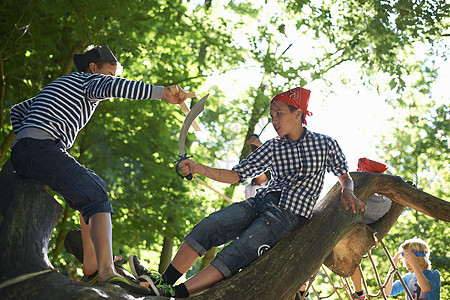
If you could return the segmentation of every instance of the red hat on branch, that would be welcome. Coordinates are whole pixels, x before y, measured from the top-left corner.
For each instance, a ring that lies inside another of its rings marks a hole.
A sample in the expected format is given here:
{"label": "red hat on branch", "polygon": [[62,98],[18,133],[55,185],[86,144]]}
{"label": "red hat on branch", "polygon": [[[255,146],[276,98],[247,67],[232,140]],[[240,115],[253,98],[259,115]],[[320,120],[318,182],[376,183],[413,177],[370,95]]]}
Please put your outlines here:
{"label": "red hat on branch", "polygon": [[388,169],[388,168],[385,164],[381,163],[365,158],[360,158],[358,161],[358,166],[357,171],[361,172],[365,172],[382,173]]}
{"label": "red hat on branch", "polygon": [[279,94],[273,97],[271,101],[281,101],[290,105],[298,109],[299,107],[303,113],[303,118],[302,123],[307,125],[306,116],[311,116],[312,113],[308,111],[308,105],[311,91],[307,89],[300,87],[295,88]]}

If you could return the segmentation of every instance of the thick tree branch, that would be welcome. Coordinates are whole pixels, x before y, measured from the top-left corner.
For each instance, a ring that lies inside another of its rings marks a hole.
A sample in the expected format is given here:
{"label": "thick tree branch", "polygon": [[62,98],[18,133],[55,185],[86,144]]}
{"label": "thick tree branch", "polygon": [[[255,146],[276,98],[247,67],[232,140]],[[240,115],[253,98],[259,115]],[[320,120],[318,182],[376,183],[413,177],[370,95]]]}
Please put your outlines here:
{"label": "thick tree branch", "polygon": [[[379,193],[391,198],[394,202],[388,214],[369,227],[363,223],[363,213],[359,212],[355,214],[344,208],[340,201],[341,193],[340,185],[336,184],[323,199],[315,206],[313,217],[300,223],[275,246],[236,275],[222,281],[203,293],[189,298],[194,299],[250,299],[287,299],[325,263],[335,273],[345,277],[352,274],[364,254],[375,242],[373,238],[373,229],[385,236],[404,208],[399,203],[413,206],[429,216],[448,219],[449,203],[412,187],[395,176],[358,172],[351,174],[355,182],[355,195],[365,202],[372,193]],[[14,174],[8,161],[0,174],[0,187],[4,192],[0,197],[0,211],[5,217],[0,227],[0,269],[1,293],[8,299],[36,297],[40,298],[89,299],[93,298],[136,299],[131,295],[117,287],[106,284],[100,284],[89,286],[71,281],[66,277],[55,272],[40,273],[52,267],[47,257],[48,241],[61,212],[61,207],[45,190],[37,181],[25,180]],[[30,273],[37,275],[22,279],[21,275]],[[11,283],[10,279],[20,279],[20,283]],[[148,299],[159,299],[156,297],[144,297]]]}

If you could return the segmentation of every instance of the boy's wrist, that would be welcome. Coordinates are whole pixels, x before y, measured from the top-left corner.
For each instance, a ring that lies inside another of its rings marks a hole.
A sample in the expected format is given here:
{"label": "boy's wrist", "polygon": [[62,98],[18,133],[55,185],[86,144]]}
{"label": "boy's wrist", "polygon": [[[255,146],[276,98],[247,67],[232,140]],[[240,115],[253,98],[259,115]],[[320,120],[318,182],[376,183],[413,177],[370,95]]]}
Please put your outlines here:
{"label": "boy's wrist", "polygon": [[353,189],[352,189],[348,187],[343,187],[341,190],[342,194],[345,190],[347,190],[352,193],[353,193]]}
{"label": "boy's wrist", "polygon": [[163,97],[164,91],[164,87],[162,86],[153,86],[153,90],[151,98],[157,100],[165,99]]}

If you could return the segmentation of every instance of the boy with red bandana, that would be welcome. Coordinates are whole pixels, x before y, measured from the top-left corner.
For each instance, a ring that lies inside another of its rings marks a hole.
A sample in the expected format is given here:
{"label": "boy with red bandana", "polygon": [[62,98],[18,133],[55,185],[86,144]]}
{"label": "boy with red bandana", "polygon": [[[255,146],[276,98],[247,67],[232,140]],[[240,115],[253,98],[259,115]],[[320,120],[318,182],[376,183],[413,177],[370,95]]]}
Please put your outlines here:
{"label": "boy with red bandana", "polygon": [[[372,194],[368,199],[366,204],[367,208],[365,209],[364,216],[364,222],[367,224],[371,224],[377,221],[387,213],[391,207],[392,201],[388,198],[384,196],[377,194]],[[361,172],[384,173],[388,168],[385,164],[378,162],[365,158],[360,158],[358,161],[357,171]],[[362,281],[362,276],[361,272],[358,267],[351,276],[351,278],[355,291],[353,295],[353,299],[360,300],[365,300],[366,298],[363,290]]]}
{"label": "boy with red bandana", "polygon": [[162,275],[163,282],[171,286],[186,272],[190,269],[197,259],[213,247],[232,242],[223,249],[207,267],[183,283],[176,286],[171,293],[163,290],[159,280],[142,266],[136,256],[131,256],[129,262],[133,275],[145,279],[157,295],[170,295],[178,298],[187,297],[205,290],[223,279],[231,276],[248,265],[273,246],[303,218],[311,218],[313,209],[323,187],[325,171],[332,171],[338,178],[342,187],[342,203],[347,210],[349,204],[355,213],[357,205],[363,211],[366,205],[353,195],[353,181],[349,175],[345,157],[336,141],[330,137],[307,130],[305,117],[312,115],[308,110],[310,90],[298,87],[277,95],[270,101],[270,114],[274,128],[279,136],[265,142],[231,170],[213,168],[188,159],[181,162],[179,166],[183,174],[199,174],[214,180],[231,184],[244,181],[270,170],[272,177],[267,187],[259,190],[254,197],[233,204],[204,218],[186,237],[170,265]]}

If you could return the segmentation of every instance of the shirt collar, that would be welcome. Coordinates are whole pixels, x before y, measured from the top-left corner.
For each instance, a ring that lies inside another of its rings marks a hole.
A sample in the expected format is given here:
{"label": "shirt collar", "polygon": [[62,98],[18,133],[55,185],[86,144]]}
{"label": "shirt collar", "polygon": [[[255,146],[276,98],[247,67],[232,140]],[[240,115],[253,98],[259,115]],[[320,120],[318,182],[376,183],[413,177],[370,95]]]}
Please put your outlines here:
{"label": "shirt collar", "polygon": [[288,138],[287,137],[287,136],[280,137],[280,141],[284,144],[298,144],[302,142],[306,137],[307,133],[309,136],[309,132],[306,127],[303,127],[304,129],[303,135],[301,136],[299,140],[297,140],[293,141]]}

